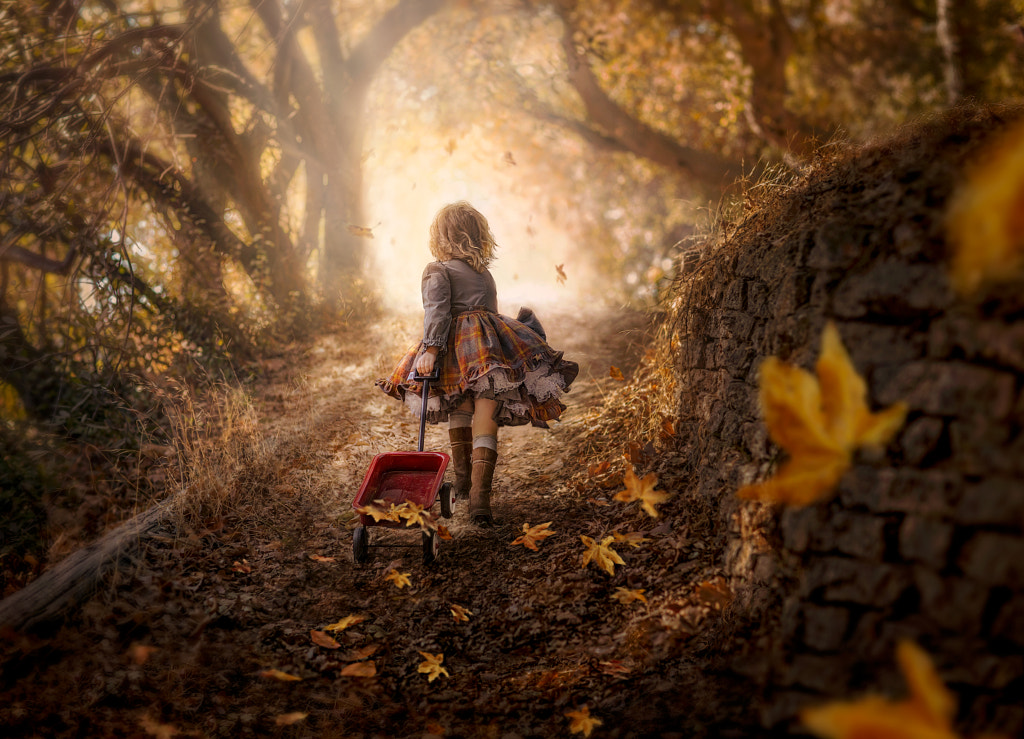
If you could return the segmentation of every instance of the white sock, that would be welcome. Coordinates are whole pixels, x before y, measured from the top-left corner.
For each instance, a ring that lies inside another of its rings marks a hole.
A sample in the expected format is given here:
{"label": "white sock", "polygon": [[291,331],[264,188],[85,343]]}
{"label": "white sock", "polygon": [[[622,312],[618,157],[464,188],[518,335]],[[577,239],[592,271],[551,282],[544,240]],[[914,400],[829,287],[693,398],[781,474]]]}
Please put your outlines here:
{"label": "white sock", "polygon": [[475,435],[473,441],[473,449],[485,447],[497,452],[497,439],[496,435],[491,435],[485,434],[483,435]]}

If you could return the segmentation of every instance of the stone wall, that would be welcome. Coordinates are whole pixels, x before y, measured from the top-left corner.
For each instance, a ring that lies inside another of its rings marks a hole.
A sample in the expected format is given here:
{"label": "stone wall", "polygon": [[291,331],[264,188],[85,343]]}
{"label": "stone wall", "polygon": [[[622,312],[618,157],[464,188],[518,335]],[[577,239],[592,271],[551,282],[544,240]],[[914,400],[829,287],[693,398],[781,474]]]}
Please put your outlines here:
{"label": "stone wall", "polygon": [[[737,608],[762,619],[763,646],[735,653],[732,668],[748,677],[764,699],[763,725],[790,729],[797,709],[830,698],[851,698],[870,690],[896,696],[906,691],[893,657],[899,639],[912,638],[933,656],[942,676],[962,702],[957,726],[966,733],[988,730],[1024,736],[1024,502],[1024,280],[987,290],[975,300],[958,297],[949,287],[942,214],[967,158],[1002,124],[1002,117],[985,111],[950,115],[846,158],[822,165],[797,188],[781,193],[705,252],[703,263],[684,281],[676,309],[682,394],[681,426],[700,493],[716,502],[728,531],[725,563],[732,576]],[[859,456],[832,500],[798,510],[738,501],[733,493],[740,485],[769,475],[782,454],[768,439],[757,405],[758,362],[770,354],[811,369],[825,321],[834,320],[858,370],[867,380],[873,409],[902,400],[911,408],[905,428],[884,453]]]}

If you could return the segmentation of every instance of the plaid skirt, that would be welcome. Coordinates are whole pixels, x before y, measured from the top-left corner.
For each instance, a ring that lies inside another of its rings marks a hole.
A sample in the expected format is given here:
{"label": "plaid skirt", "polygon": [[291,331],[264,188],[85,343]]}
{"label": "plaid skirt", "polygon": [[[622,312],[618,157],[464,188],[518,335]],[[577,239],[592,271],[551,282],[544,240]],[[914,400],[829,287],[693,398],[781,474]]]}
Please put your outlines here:
{"label": "plaid skirt", "polygon": [[[566,407],[559,399],[567,391],[580,370],[576,363],[563,359],[563,353],[553,349],[534,331],[519,321],[484,309],[463,312],[453,317],[446,347],[438,355],[439,378],[431,383],[427,409],[427,421],[431,423],[447,422],[449,414],[468,398],[483,397],[499,401],[495,419],[500,426],[532,425],[547,429],[549,421],[557,420]],[[423,348],[421,342],[404,356],[389,377],[377,380],[375,384],[389,395],[407,403],[416,415],[421,413],[422,385],[411,380],[416,360]]]}

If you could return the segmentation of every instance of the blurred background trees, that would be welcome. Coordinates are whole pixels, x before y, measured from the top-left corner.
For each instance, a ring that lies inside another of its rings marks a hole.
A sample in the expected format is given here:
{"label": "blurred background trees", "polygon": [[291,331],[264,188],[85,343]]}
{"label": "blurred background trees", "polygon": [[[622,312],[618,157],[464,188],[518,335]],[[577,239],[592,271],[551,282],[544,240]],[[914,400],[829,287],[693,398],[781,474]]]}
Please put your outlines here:
{"label": "blurred background trees", "polygon": [[[236,373],[275,343],[300,338],[337,317],[353,316],[412,292],[426,256],[424,233],[438,199],[464,191],[500,204],[500,237],[519,247],[502,253],[516,273],[542,272],[541,289],[555,290],[555,266],[568,262],[569,288],[596,287],[599,294],[649,304],[678,266],[691,235],[770,173],[804,167],[818,146],[837,140],[861,141],[949,105],[1021,98],[1024,54],[1024,0],[125,0],[3,0],[0,11],[0,399],[6,452],[4,474],[23,487],[39,476],[11,466],[37,435],[122,450],[167,433],[161,403],[171,402],[173,380]],[[461,191],[437,184],[443,178],[462,180]]]}

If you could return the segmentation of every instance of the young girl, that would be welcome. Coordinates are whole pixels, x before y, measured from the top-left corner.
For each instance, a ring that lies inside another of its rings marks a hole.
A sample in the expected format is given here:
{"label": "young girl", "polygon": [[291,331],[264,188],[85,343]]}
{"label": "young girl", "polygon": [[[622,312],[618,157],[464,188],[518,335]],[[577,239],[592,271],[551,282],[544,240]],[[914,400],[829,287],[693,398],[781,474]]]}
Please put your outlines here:
{"label": "young girl", "polygon": [[496,285],[487,267],[494,257],[496,245],[485,217],[464,200],[442,207],[430,227],[429,248],[436,260],[427,265],[422,276],[422,297],[425,314],[423,340],[402,359],[389,377],[376,382],[388,395],[407,402],[415,412],[419,413],[421,386],[410,379],[414,370],[424,376],[439,366],[439,378],[431,384],[426,417],[430,423],[448,422],[457,498],[469,495],[469,518],[478,525],[493,526],[490,503],[494,467],[498,456],[497,427],[530,424],[547,429],[547,421],[557,420],[566,406],[559,400],[578,374],[578,364],[566,360],[546,343],[542,327],[529,309],[522,309],[517,320],[497,313]]}

